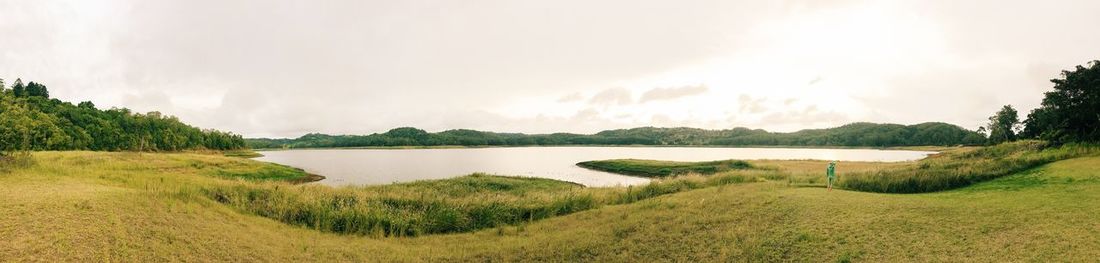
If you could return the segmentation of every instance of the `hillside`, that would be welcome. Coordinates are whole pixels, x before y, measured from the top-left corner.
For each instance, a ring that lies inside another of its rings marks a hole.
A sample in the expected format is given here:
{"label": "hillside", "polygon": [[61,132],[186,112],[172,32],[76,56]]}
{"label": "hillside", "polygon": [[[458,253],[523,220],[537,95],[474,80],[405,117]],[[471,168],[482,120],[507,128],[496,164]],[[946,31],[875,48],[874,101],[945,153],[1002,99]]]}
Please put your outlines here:
{"label": "hillside", "polygon": [[256,149],[271,148],[377,147],[396,146],[525,146],[548,145],[673,145],[696,146],[819,146],[882,147],[929,145],[946,146],[983,144],[986,138],[980,134],[951,124],[931,122],[914,125],[855,123],[833,128],[804,130],[790,133],[770,132],[758,129],[737,128],[725,130],[709,130],[693,128],[662,128],[648,127],[603,131],[592,135],[566,133],[540,134],[501,133],[459,129],[432,133],[419,129],[406,127],[393,129],[387,132],[368,135],[339,135],[309,134],[293,139],[246,138],[249,146]]}
{"label": "hillside", "polygon": [[175,117],[164,115],[158,112],[136,113],[124,108],[99,109],[91,102],[87,101],[74,104],[51,98],[47,86],[33,82],[23,84],[22,80],[17,79],[8,90],[0,79],[0,157],[7,152],[31,150],[85,150],[108,151],[173,151],[207,149],[224,150],[245,148],[244,138],[236,134],[209,129],[202,129],[185,124]]}

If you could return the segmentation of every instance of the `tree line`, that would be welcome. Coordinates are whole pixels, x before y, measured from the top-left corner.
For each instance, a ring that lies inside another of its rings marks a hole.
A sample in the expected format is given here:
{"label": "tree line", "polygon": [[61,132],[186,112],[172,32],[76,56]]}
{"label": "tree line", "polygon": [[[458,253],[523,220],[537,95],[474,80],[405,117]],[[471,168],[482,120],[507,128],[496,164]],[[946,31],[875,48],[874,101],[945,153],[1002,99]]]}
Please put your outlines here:
{"label": "tree line", "polygon": [[1060,78],[1049,80],[1054,84],[1053,91],[1046,92],[1040,106],[1032,110],[1023,121],[1019,120],[1018,112],[1012,105],[1006,105],[989,118],[989,123],[978,131],[989,133],[989,143],[994,144],[1022,139],[1038,139],[1050,141],[1057,144],[1072,143],[1100,143],[1100,60],[1094,60],[1084,65],[1078,65],[1072,70],[1062,70]]}
{"label": "tree line", "polygon": [[878,147],[932,145],[975,145],[985,143],[985,138],[978,133],[948,123],[925,123],[912,125],[862,123],[853,123],[835,128],[805,130],[789,133],[770,132],[759,129],[738,128],[721,130],[711,130],[692,128],[663,128],[647,127],[604,131],[594,134],[554,133],[550,134],[499,133],[462,129],[450,130],[434,133],[411,127],[396,128],[386,132],[367,135],[331,135],[312,133],[293,139],[250,138],[245,140],[251,148],[316,148],[341,147],[425,146],[528,146],[551,145],[674,145],[697,146],[835,146]]}
{"label": "tree line", "polygon": [[183,123],[173,116],[165,116],[158,112],[136,113],[124,108],[99,109],[90,101],[81,102],[76,105],[51,98],[47,87],[41,83],[29,82],[25,84],[17,78],[8,89],[0,78],[0,155],[9,155],[13,152],[41,150],[146,151],[173,151],[203,149],[223,150],[244,148],[246,145],[241,135],[209,129],[200,129]]}

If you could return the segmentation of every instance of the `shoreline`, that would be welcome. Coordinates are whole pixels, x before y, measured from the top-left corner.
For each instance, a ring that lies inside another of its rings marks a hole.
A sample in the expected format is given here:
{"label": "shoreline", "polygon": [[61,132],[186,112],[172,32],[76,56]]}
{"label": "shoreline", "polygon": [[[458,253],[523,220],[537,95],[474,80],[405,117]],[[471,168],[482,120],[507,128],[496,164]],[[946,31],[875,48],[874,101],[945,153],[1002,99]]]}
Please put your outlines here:
{"label": "shoreline", "polygon": [[299,185],[307,184],[320,181],[326,179],[326,177],[324,176],[306,172],[306,176],[304,177],[293,180],[287,181],[292,184]]}

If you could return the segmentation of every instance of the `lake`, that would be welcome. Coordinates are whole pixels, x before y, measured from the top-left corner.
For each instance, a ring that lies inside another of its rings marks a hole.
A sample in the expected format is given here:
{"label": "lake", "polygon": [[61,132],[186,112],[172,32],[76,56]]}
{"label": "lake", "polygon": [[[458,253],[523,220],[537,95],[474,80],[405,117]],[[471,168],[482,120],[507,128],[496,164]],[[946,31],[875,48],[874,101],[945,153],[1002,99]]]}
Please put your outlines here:
{"label": "lake", "polygon": [[751,160],[758,159],[792,160],[807,159],[853,161],[908,161],[921,159],[935,152],[894,150],[854,149],[751,148],[652,147],[651,147],[501,147],[495,148],[413,149],[325,149],[262,151],[263,156],[257,160],[293,166],[327,178],[316,183],[335,186],[350,185],[371,185],[455,177],[478,172],[493,174],[549,178],[593,186],[637,185],[646,183],[650,179],[601,172],[580,168],[574,164],[582,161],[629,158],[680,161],[704,161],[734,159]]}

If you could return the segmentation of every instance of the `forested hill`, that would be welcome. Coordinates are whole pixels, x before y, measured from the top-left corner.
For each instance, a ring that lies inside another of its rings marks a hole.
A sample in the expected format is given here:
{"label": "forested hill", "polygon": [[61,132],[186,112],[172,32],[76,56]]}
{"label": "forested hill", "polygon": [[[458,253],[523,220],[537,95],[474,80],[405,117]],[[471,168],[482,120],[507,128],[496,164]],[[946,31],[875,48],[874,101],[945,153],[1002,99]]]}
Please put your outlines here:
{"label": "forested hill", "polygon": [[50,98],[48,89],[42,84],[31,82],[26,84],[17,79],[8,88],[0,78],[0,154],[26,150],[86,150],[109,151],[129,150],[138,151],[173,151],[199,149],[214,149],[221,150],[242,148],[246,146],[241,136],[215,130],[204,130],[182,123],[175,117],[163,115],[157,112],[135,113],[126,108],[98,109],[90,102],[82,102],[77,105]]}
{"label": "forested hill", "polygon": [[835,128],[805,130],[789,133],[778,133],[757,129],[737,128],[725,130],[709,130],[693,128],[659,128],[649,127],[603,131],[592,135],[564,133],[544,134],[497,133],[462,129],[431,133],[415,128],[396,128],[385,133],[366,135],[340,135],[310,134],[294,139],[245,139],[251,148],[315,148],[338,147],[403,146],[515,146],[538,145],[683,145],[706,146],[844,146],[877,147],[931,145],[973,145],[985,143],[986,138],[980,134],[948,123],[925,123],[912,125],[862,123],[853,123]]}

